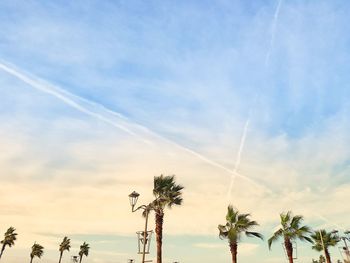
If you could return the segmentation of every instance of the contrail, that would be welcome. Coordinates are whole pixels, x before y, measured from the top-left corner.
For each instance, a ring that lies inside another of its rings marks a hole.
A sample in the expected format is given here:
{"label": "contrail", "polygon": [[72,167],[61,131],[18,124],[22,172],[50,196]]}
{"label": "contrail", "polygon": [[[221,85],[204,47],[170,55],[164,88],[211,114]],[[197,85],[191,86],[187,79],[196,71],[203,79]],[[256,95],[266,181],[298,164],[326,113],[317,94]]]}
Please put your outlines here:
{"label": "contrail", "polygon": [[[219,163],[214,161],[195,151],[187,147],[181,145],[158,134],[146,127],[135,123],[129,120],[121,114],[106,108],[102,105],[71,93],[61,88],[51,84],[37,77],[27,74],[29,73],[24,74],[22,70],[20,71],[9,66],[1,62],[0,63],[0,69],[29,85],[35,89],[53,96],[57,98],[66,104],[79,111],[122,130],[130,135],[139,139],[145,143],[151,144],[151,142],[137,133],[131,130],[128,126],[132,126],[166,142],[200,159],[205,162],[226,172],[233,176],[237,176],[247,181],[253,185],[271,193],[271,190],[265,186],[246,176],[239,174],[236,170],[232,170]],[[105,114],[109,114],[119,118],[117,122]],[[88,108],[83,104],[86,104],[94,107],[94,110]],[[119,124],[122,122],[128,122],[124,124]]]}
{"label": "contrail", "polygon": [[272,50],[274,45],[275,39],[276,29],[279,16],[280,10],[282,3],[283,0],[279,0],[278,4],[275,11],[271,28],[271,36],[269,45],[268,50],[266,54],[265,61],[265,67],[268,67]]}
{"label": "contrail", "polygon": [[[269,44],[267,52],[265,58],[265,68],[268,68],[269,66],[271,54],[275,42],[276,30],[278,22],[280,11],[282,4],[283,0],[279,0],[274,14],[272,23],[271,28],[271,35]],[[238,153],[236,162],[234,170],[235,168],[236,172],[240,164],[241,158],[241,156],[243,149],[246,137],[249,124],[250,120],[250,115],[252,114],[249,114],[249,116],[245,124],[243,133]],[[314,215],[322,220],[331,224],[337,227],[337,228],[345,230],[346,229],[342,226],[333,222],[324,216],[320,214],[313,212]],[[228,194],[228,197],[231,192],[235,180],[235,176],[231,177],[231,182]],[[298,201],[293,198],[289,197],[289,199],[293,201]],[[254,105],[255,105],[256,99],[255,100],[253,104]]]}
{"label": "contrail", "polygon": [[[269,67],[269,62],[271,54],[272,49],[274,45],[276,30],[278,20],[281,6],[283,0],[279,0],[275,11],[272,23],[271,30],[271,34],[269,46],[266,54],[265,61],[265,68]],[[256,103],[258,97],[257,93],[253,102],[252,107],[250,111],[247,119],[245,123],[237,155],[234,170],[237,173],[241,162],[241,158],[243,151],[250,121],[252,111]],[[231,196],[233,188],[233,187],[236,177],[235,173],[231,178],[229,188],[227,194],[227,199],[229,200]]]}
{"label": "contrail", "polygon": [[[19,71],[0,62],[0,68],[4,71],[36,89],[40,91],[51,95],[59,99],[66,104],[79,111],[106,123],[116,128],[123,130],[123,131],[147,144],[151,144],[151,142],[131,130],[127,126],[132,126],[147,132],[151,135],[162,140],[175,147],[192,155],[214,167],[218,168],[232,175],[233,180],[238,177],[261,189],[270,194],[273,193],[270,189],[249,177],[238,173],[238,167],[241,160],[241,156],[249,125],[249,117],[245,124],[234,171],[221,164],[212,160],[197,152],[164,137],[154,132],[146,127],[131,121],[120,113],[108,109],[102,105],[78,96],[31,75],[22,73]],[[112,115],[118,117],[120,122],[127,121],[128,125],[123,125],[110,118],[103,115],[103,113],[107,113]],[[81,102],[93,106],[103,112],[99,114],[98,110],[91,110],[86,108]],[[327,222],[331,221],[319,214],[315,214],[320,218]],[[340,228],[344,228],[338,225],[332,224]]]}
{"label": "contrail", "polygon": [[[241,162],[241,157],[243,150],[246,138],[250,120],[250,116],[249,116],[245,124],[240,142],[239,148],[235,164],[234,168],[234,172],[238,173],[238,169]],[[227,193],[227,197],[228,201],[230,199],[234,183],[236,178],[236,174],[233,174],[230,181],[229,189]]]}
{"label": "contrail", "polygon": [[[23,82],[40,91],[51,95],[59,99],[68,105],[72,107],[81,112],[91,116],[109,124],[124,131],[130,135],[134,136],[140,139],[145,140],[141,138],[136,134],[126,127],[117,123],[116,123],[109,119],[103,116],[84,107],[69,97],[73,95],[53,85],[44,83],[41,79],[37,78],[29,77],[26,73],[26,75],[14,69],[9,67],[2,63],[0,63],[0,69],[10,74],[23,81]],[[76,97],[74,94],[72,97]]]}

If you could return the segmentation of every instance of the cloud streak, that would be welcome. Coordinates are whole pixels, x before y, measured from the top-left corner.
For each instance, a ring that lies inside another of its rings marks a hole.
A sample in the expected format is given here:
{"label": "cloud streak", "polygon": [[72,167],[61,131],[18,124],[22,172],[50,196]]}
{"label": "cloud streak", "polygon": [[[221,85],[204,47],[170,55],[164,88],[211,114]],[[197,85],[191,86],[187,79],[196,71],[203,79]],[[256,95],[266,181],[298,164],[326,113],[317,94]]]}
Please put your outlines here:
{"label": "cloud streak", "polygon": [[[66,104],[79,111],[115,127],[140,140],[149,145],[152,144],[146,135],[140,135],[141,132],[146,132],[154,137],[158,138],[179,149],[186,152],[211,165],[235,177],[236,176],[265,191],[271,193],[271,190],[249,177],[242,175],[235,170],[232,170],[221,164],[212,160],[197,152],[187,147],[181,145],[154,132],[148,128],[138,124],[135,124],[119,113],[105,108],[104,106],[91,101],[73,94],[63,89],[48,83],[39,78],[22,73],[24,71],[16,69],[12,66],[8,66],[9,63],[0,62],[0,69],[17,78],[34,88],[57,98]],[[118,118],[117,121],[107,115],[112,115]],[[92,106],[91,109],[84,105],[84,104]],[[132,129],[138,129],[140,132],[135,131]]]}
{"label": "cloud streak", "polygon": [[[229,188],[227,194],[227,198],[229,202],[229,200],[232,194],[233,187],[238,171],[241,161],[241,157],[243,152],[246,139],[249,125],[251,116],[252,110],[250,110],[249,115],[245,123],[239,147],[235,164],[234,169],[235,174],[233,174],[230,181]],[[279,0],[275,11],[272,23],[271,30],[271,35],[268,49],[266,54],[265,61],[265,68],[267,68],[269,64],[272,49],[274,44],[276,31],[280,10],[282,3],[283,0]],[[253,107],[254,107],[256,103],[258,95],[258,93],[255,97],[252,108]]]}
{"label": "cloud streak", "polygon": [[271,28],[271,36],[267,53],[266,52],[265,63],[265,67],[268,67],[270,60],[271,53],[274,45],[276,32],[276,29],[279,17],[281,7],[283,0],[279,0],[275,11]]}

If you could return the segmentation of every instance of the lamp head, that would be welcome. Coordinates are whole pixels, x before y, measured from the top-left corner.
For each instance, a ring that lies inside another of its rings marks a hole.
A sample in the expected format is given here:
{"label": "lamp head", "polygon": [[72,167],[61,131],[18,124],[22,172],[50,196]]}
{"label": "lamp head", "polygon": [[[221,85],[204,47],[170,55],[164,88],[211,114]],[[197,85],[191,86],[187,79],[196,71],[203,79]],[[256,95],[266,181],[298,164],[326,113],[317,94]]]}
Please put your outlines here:
{"label": "lamp head", "polygon": [[130,204],[132,207],[132,208],[136,205],[139,195],[136,191],[133,191],[130,195],[129,193],[129,198]]}

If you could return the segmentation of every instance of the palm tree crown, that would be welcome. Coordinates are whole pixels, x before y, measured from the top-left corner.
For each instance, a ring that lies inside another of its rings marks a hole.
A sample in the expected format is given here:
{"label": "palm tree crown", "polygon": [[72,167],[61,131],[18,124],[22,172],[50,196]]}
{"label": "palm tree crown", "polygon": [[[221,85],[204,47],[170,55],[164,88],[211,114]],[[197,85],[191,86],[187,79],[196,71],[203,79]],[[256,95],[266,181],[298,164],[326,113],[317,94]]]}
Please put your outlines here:
{"label": "palm tree crown", "polygon": [[229,205],[226,217],[226,225],[218,225],[219,233],[219,237],[223,239],[227,239],[231,242],[238,242],[241,240],[242,234],[244,234],[249,237],[257,237],[263,240],[263,235],[257,232],[248,231],[258,225],[260,225],[256,221],[252,221],[248,218],[252,215],[248,214],[240,214],[238,210],[234,209],[232,205]]}
{"label": "palm tree crown", "polygon": [[70,243],[70,239],[68,237],[64,237],[64,238],[59,247],[59,251],[62,252],[66,251],[65,250],[69,251],[71,247]]}
{"label": "palm tree crown", "polygon": [[326,261],[329,263],[331,262],[330,254],[328,249],[337,245],[337,244],[340,240],[338,236],[333,232],[327,232],[327,231],[323,229],[321,230],[314,231],[314,232],[311,236],[313,243],[312,249],[316,250],[317,251],[324,251],[326,256]]}
{"label": "palm tree crown", "polygon": [[170,209],[173,205],[181,205],[183,201],[182,195],[182,191],[184,187],[175,183],[175,176],[165,176],[162,175],[154,177],[154,187],[153,192],[155,199],[152,204],[154,209],[163,210],[167,205]]}
{"label": "palm tree crown", "polygon": [[323,251],[323,247],[327,248],[332,247],[337,245],[337,244],[340,240],[338,236],[334,233],[330,232],[327,232],[327,231],[323,229],[321,230],[313,231],[315,232],[311,235],[312,241],[313,239],[313,244],[312,248],[317,251]]}
{"label": "palm tree crown", "polygon": [[41,257],[44,253],[43,249],[45,248],[39,244],[35,243],[34,244],[32,247],[32,250],[30,255],[31,261],[32,263],[33,258],[36,257],[41,258]]}
{"label": "palm tree crown", "polygon": [[294,240],[298,239],[312,243],[312,240],[307,236],[311,233],[311,229],[307,226],[301,226],[303,220],[303,216],[299,215],[293,216],[291,211],[286,212],[288,213],[281,213],[280,216],[280,220],[281,226],[273,235],[268,241],[268,245],[270,249],[272,245],[275,241],[276,241],[281,237],[282,237],[291,241]]}
{"label": "palm tree crown", "polygon": [[16,229],[12,227],[11,227],[5,232],[4,237],[4,238],[0,243],[6,246],[12,247],[17,239],[17,233],[15,233]]}
{"label": "palm tree crown", "polygon": [[7,246],[11,247],[15,245],[15,241],[17,240],[17,233],[15,233],[16,229],[13,227],[9,227],[11,228],[8,228],[4,235],[4,239],[0,241],[0,242],[2,245],[2,247],[0,253],[0,258],[1,258],[4,251],[6,247]]}
{"label": "palm tree crown", "polygon": [[79,255],[80,257],[80,263],[82,260],[83,256],[86,256],[87,257],[89,253],[89,250],[90,248],[88,243],[84,242],[80,247]]}

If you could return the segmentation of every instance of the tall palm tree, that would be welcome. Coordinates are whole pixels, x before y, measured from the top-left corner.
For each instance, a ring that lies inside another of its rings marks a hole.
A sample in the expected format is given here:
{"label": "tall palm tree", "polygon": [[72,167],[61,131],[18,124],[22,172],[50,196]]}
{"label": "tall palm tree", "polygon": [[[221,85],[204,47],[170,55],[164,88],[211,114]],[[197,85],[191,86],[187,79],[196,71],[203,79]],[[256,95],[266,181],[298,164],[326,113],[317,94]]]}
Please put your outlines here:
{"label": "tall palm tree", "polygon": [[337,244],[340,240],[338,236],[333,232],[327,232],[327,231],[323,229],[321,230],[314,231],[314,232],[311,236],[313,243],[312,249],[316,250],[317,251],[324,251],[326,257],[326,261],[327,263],[331,263],[331,259],[329,251],[329,247],[333,247],[337,245]]}
{"label": "tall palm tree", "polygon": [[89,248],[90,250],[89,243],[88,245],[85,241],[83,244],[83,245],[80,246],[80,250],[79,255],[80,258],[79,263],[83,262],[82,261],[83,256],[85,255],[87,257],[89,253]]}
{"label": "tall palm tree", "polygon": [[4,239],[0,242],[2,245],[1,251],[0,254],[0,260],[6,247],[7,246],[11,247],[15,245],[15,241],[17,240],[17,233],[15,233],[16,229],[12,227],[11,227],[5,232],[4,237]]}
{"label": "tall palm tree", "polygon": [[43,249],[45,248],[39,244],[35,243],[34,244],[32,247],[32,250],[30,256],[30,263],[32,263],[35,256],[36,257],[41,258],[41,257],[44,253]]}
{"label": "tall palm tree", "polygon": [[64,237],[64,238],[59,247],[60,256],[59,259],[59,263],[61,263],[62,257],[65,250],[69,251],[71,247],[70,243],[70,239],[68,237]]}
{"label": "tall palm tree", "polygon": [[162,241],[163,231],[164,211],[165,207],[170,208],[175,205],[181,205],[183,201],[182,194],[183,186],[176,184],[174,175],[170,176],[165,176],[162,175],[154,177],[154,185],[153,194],[155,198],[151,205],[153,210],[155,211],[155,216],[156,230],[155,228],[157,247],[157,263],[162,263]]}
{"label": "tall palm tree", "polygon": [[218,225],[219,233],[219,237],[222,239],[228,239],[230,249],[232,257],[232,262],[235,263],[237,262],[237,257],[238,243],[241,239],[243,234],[249,237],[257,237],[263,240],[263,236],[260,233],[249,231],[253,228],[259,224],[255,221],[250,221],[250,214],[240,214],[239,211],[233,208],[232,205],[228,205],[228,210],[226,216],[226,225]]}
{"label": "tall palm tree", "polygon": [[268,241],[269,250],[271,249],[271,245],[281,237],[284,239],[284,244],[289,261],[289,263],[293,263],[293,247],[292,242],[298,239],[303,241],[307,241],[312,243],[312,239],[307,236],[312,232],[308,226],[300,226],[303,220],[303,216],[299,215],[293,216],[291,210],[286,213],[280,213],[280,222],[281,226],[273,235]]}

